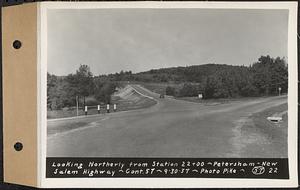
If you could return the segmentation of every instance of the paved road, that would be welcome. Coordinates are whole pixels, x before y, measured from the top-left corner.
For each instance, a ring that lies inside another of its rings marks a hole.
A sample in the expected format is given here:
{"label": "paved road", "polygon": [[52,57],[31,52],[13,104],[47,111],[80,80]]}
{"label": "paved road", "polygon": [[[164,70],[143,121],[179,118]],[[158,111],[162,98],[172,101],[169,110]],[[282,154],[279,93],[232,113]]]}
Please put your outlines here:
{"label": "paved road", "polygon": [[[47,156],[76,157],[200,157],[281,157],[285,157],[284,153],[277,151],[264,135],[258,132],[254,136],[254,141],[244,141],[243,134],[241,130],[244,121],[253,113],[258,112],[270,107],[282,104],[287,102],[287,96],[251,99],[253,100],[235,101],[227,104],[211,105],[206,105],[178,100],[167,97],[161,100],[158,94],[153,93],[142,87],[137,85],[131,85],[140,93],[153,98],[157,101],[157,104],[149,108],[138,110],[86,117],[75,119],[48,121],[48,128],[73,124],[86,123],[84,127],[63,132],[58,134],[48,135],[47,148]],[[248,143],[252,143],[250,147],[255,150],[247,151]],[[258,154],[252,155],[248,152],[257,152]],[[269,149],[274,151],[262,151]],[[258,146],[253,146],[254,142]]]}

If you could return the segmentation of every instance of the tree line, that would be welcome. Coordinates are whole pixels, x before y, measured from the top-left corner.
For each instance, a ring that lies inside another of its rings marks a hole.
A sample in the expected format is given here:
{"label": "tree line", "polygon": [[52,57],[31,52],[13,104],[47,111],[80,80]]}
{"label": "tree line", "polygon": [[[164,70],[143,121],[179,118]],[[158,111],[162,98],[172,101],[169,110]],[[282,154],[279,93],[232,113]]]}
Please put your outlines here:
{"label": "tree line", "polygon": [[60,109],[64,107],[68,107],[75,106],[77,101],[82,106],[87,105],[86,98],[91,96],[95,99],[96,103],[109,103],[111,100],[111,96],[115,91],[116,87],[125,81],[161,83],[173,83],[184,84],[177,88],[171,85],[166,87],[165,94],[180,97],[203,95],[205,99],[214,98],[249,97],[250,96],[265,96],[278,94],[279,87],[282,93],[287,93],[288,87],[288,66],[285,59],[280,57],[274,58],[268,56],[261,56],[258,61],[249,66],[236,66],[221,64],[210,64],[168,68],[154,69],[148,71],[137,73],[133,73],[130,71],[122,71],[118,73],[104,75],[94,76],[87,65],[81,65],[75,74],[70,74],[66,76],[57,76],[47,73],[47,103],[49,109]]}
{"label": "tree line", "polygon": [[70,74],[66,76],[58,76],[48,73],[47,74],[47,105],[48,109],[54,110],[59,109],[66,107],[71,107],[76,106],[77,102],[81,108],[88,104],[85,98],[92,96],[96,102],[92,102],[92,104],[110,103],[111,99],[111,94],[113,94],[117,85],[116,82],[108,80],[101,80],[98,78],[94,77],[88,65],[80,65],[79,69],[77,70],[75,74]]}
{"label": "tree line", "polygon": [[160,83],[166,83],[171,82],[180,84],[184,83],[184,85],[180,85],[180,89],[170,85],[166,89],[166,94],[179,97],[190,96],[197,96],[198,94],[202,94],[204,98],[223,98],[238,97],[277,95],[280,87],[282,93],[287,93],[288,83],[288,66],[285,59],[279,57],[273,58],[268,55],[266,56],[261,56],[258,61],[248,66],[237,66],[221,64],[210,64],[168,68],[154,69],[147,71],[134,74],[130,71],[122,71],[119,73],[101,76],[112,80],[129,81]]}
{"label": "tree line", "polygon": [[[288,66],[284,58],[276,57],[278,58],[272,58],[269,56],[261,56],[258,61],[248,67],[244,66],[215,65],[208,69],[206,74],[203,75],[197,79],[195,79],[194,71],[192,71],[189,79],[194,82],[200,82],[196,86],[195,84],[185,83],[182,88],[178,89],[168,86],[166,89],[166,94],[169,95],[181,97],[190,96],[196,96],[201,93],[205,99],[213,98],[221,98],[244,97],[266,96],[278,94],[280,89],[281,93],[287,93],[288,87]],[[215,70],[212,73],[211,70]]]}

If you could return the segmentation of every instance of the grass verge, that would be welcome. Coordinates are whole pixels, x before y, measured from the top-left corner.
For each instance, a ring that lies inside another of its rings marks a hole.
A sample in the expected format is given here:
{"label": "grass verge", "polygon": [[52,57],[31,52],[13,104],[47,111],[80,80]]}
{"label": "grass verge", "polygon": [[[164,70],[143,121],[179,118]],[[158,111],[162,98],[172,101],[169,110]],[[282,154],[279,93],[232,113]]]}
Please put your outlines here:
{"label": "grass verge", "polygon": [[[260,137],[256,139],[256,140],[249,144],[247,146],[244,150],[248,155],[254,155],[258,154],[269,155],[270,157],[281,158],[286,158],[288,153],[287,154],[287,149],[288,141],[287,143],[288,135],[288,116],[285,112],[288,108],[287,104],[283,104],[278,106],[272,107],[258,113],[253,114],[250,118],[251,122],[243,124],[242,130],[244,135],[244,139],[246,139],[253,134],[258,134],[254,136]],[[267,117],[272,116],[279,113],[284,113],[282,116],[283,121],[277,124],[267,120]]]}
{"label": "grass verge", "polygon": [[48,123],[47,130],[47,134],[49,135],[58,134],[62,132],[69,131],[73,129],[81,128],[86,126],[87,124],[87,122],[80,122],[70,121],[63,123],[59,124],[55,123],[57,124],[53,125],[53,127],[51,123]]}
{"label": "grass verge", "polygon": [[[266,134],[272,139],[278,139],[277,137],[281,136],[284,133],[288,134],[287,133],[288,121],[288,117],[287,113],[283,114],[282,117],[283,121],[277,124],[271,122],[266,119],[266,118],[273,115],[277,113],[281,113],[289,109],[287,104],[283,104],[275,107],[272,107],[261,112],[253,114],[251,117],[256,128],[257,128]],[[284,141],[288,139],[283,139],[283,141]]]}

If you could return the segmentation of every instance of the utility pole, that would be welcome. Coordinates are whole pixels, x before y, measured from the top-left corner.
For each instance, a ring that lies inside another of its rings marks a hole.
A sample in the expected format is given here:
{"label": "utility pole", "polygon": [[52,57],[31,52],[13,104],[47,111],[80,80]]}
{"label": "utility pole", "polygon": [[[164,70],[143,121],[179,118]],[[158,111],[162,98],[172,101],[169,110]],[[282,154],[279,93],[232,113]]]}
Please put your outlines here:
{"label": "utility pole", "polygon": [[78,100],[78,96],[76,96],[76,113],[78,117],[78,106],[79,108],[78,104],[79,106]]}

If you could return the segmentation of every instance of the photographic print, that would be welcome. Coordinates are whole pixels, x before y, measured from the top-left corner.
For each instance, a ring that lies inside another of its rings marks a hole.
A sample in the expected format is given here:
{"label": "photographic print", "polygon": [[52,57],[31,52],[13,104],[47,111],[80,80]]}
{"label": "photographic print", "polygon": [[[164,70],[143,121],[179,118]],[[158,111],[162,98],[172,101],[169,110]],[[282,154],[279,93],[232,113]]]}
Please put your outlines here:
{"label": "photographic print", "polygon": [[272,157],[276,158],[287,157],[287,119],[288,71],[287,40],[288,10],[281,10],[179,9],[157,10],[153,9],[103,10],[52,10],[48,12],[48,63],[47,86],[47,104],[48,156],[68,157],[72,156],[81,157],[97,156],[106,157],[211,157]]}
{"label": "photographic print", "polygon": [[95,177],[134,177],[259,178],[289,179],[289,141],[291,128],[289,117],[290,78],[291,62],[289,44],[289,35],[290,9],[269,7],[263,8],[242,6],[238,8],[211,6],[180,8],[180,6],[156,6],[136,7],[128,5],[123,8],[106,5],[96,7],[80,4],[84,6],[75,6],[47,9],[46,24],[47,83],[46,144],[46,178]]}

